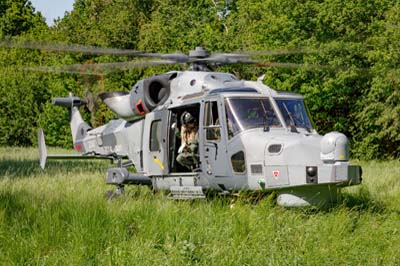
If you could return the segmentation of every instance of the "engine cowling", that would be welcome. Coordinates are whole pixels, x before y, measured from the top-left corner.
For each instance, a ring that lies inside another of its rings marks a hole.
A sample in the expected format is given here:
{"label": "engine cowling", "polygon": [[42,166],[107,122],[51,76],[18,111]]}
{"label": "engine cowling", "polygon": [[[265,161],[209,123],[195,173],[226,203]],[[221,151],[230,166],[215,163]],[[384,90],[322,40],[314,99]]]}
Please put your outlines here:
{"label": "engine cowling", "polygon": [[169,74],[164,74],[145,79],[140,81],[134,85],[130,93],[126,92],[113,92],[100,94],[99,96],[110,109],[121,118],[130,121],[139,119],[147,113],[152,111],[153,109],[162,104],[167,100],[170,94],[170,80],[177,75],[174,73],[167,73]]}

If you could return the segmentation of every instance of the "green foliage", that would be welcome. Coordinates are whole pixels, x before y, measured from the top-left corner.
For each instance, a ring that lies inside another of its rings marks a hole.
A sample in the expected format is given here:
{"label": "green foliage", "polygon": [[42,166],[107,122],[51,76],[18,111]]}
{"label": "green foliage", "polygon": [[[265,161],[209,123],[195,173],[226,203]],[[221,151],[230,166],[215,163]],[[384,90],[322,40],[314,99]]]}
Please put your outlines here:
{"label": "green foliage", "polygon": [[400,59],[400,46],[398,40],[400,36],[400,6],[397,4],[387,11],[385,21],[375,21],[373,28],[380,33],[368,39],[369,43],[375,48],[368,53],[369,60],[375,63],[372,69],[374,78],[370,88],[366,90],[359,107],[359,112],[353,114],[359,122],[353,130],[355,138],[355,145],[360,146],[355,151],[359,153],[359,157],[369,158],[386,157],[399,158],[400,156],[400,123],[400,71],[398,70]]}
{"label": "green foliage", "polygon": [[137,48],[139,25],[144,18],[148,1],[131,0],[127,1],[91,0],[77,0],[74,4],[74,9],[62,20],[58,22],[57,29],[63,39],[69,42],[75,43],[133,49]]}
{"label": "green foliage", "polygon": [[211,1],[201,0],[203,1],[181,1],[172,0],[168,1],[154,1],[154,9],[149,20],[142,25],[140,32],[140,39],[139,48],[148,51],[174,52],[175,50],[182,51],[188,51],[197,46],[203,46],[209,49],[219,50],[225,42],[220,42],[221,38],[220,34],[224,35],[222,25],[218,22],[217,11],[218,6]]}
{"label": "green foliage", "polygon": [[[42,82],[28,74],[23,75],[23,73],[4,70],[3,71],[6,75],[0,81],[0,93],[2,96],[0,100],[0,104],[2,107],[2,114],[0,118],[3,133],[0,138],[1,143],[20,145],[32,144],[31,141],[35,136],[36,124],[35,114],[38,112],[41,102],[37,102],[36,99],[40,99],[41,89]],[[18,93],[11,93],[7,91],[7,88],[19,88]]]}
{"label": "green foliage", "polygon": [[5,36],[16,36],[28,32],[34,28],[39,27],[43,27],[45,23],[43,16],[39,13],[34,13],[35,10],[30,1],[26,0],[2,0],[0,4],[0,37]]}
{"label": "green foliage", "polygon": [[[335,130],[343,132],[351,138],[353,155],[362,158],[398,158],[400,154],[399,126],[400,122],[398,76],[400,24],[400,7],[395,2],[386,0],[351,1],[329,0],[320,1],[270,0],[263,1],[249,0],[226,1],[136,0],[76,0],[73,10],[57,21],[55,26],[47,28],[41,15],[35,12],[29,1],[7,1],[0,2],[0,36],[15,36],[18,40],[33,39],[54,42],[87,44],[108,47],[136,49],[152,52],[187,52],[200,44],[210,50],[227,52],[245,50],[298,49],[306,51],[302,54],[267,56],[260,60],[305,64],[308,68],[291,69],[248,66],[225,66],[218,70],[231,72],[243,79],[255,79],[265,73],[264,83],[273,88],[301,93],[305,96],[317,130],[322,134]],[[130,70],[122,73],[111,74],[103,77],[103,86],[98,82],[89,82],[80,75],[60,75],[37,73],[13,73],[22,66],[83,64],[87,63],[125,61],[132,58],[109,56],[91,56],[79,54],[59,54],[43,51],[25,51],[21,49],[0,49],[0,89],[5,95],[3,108],[9,108],[21,92],[26,93],[26,101],[35,107],[28,111],[26,106],[14,105],[16,114],[26,114],[27,118],[12,117],[9,110],[5,110],[6,116],[0,120],[0,145],[29,145],[36,142],[33,132],[36,126],[45,127],[49,144],[65,146],[70,144],[65,112],[49,104],[50,98],[66,96],[69,91],[84,98],[89,90],[94,94],[104,91],[129,91],[134,83],[145,77],[182,67],[162,67]],[[114,115],[101,104],[91,115],[86,110],[84,114],[95,126],[110,120]],[[36,122],[27,128],[24,119]],[[7,121],[16,120],[11,131]],[[320,65],[330,65],[330,69],[318,67]],[[24,81],[14,81],[24,76]]]}

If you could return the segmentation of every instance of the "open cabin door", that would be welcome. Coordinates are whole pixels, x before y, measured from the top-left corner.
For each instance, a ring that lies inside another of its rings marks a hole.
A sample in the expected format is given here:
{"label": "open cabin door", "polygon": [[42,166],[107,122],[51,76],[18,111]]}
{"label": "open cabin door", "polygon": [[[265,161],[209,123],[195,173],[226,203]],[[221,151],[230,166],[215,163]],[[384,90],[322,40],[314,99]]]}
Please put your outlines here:
{"label": "open cabin door", "polygon": [[145,118],[143,139],[143,164],[144,172],[149,175],[166,175],[169,173],[168,150],[167,145],[168,147],[168,138],[169,110],[161,110],[159,111],[155,111],[147,114]]}
{"label": "open cabin door", "polygon": [[226,131],[222,130],[221,124],[223,116],[222,105],[216,100],[212,100],[208,101],[205,101],[203,107],[203,123],[201,132],[203,141],[204,139],[203,153],[205,166],[203,167],[208,175],[212,175],[216,177],[225,177],[229,176],[229,166],[227,165],[226,140],[225,132]]}

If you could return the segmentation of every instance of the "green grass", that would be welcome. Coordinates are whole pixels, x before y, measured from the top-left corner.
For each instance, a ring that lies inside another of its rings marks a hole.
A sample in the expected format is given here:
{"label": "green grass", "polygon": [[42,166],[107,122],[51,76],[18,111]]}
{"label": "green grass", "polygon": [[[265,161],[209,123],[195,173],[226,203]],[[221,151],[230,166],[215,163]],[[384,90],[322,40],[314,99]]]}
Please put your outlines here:
{"label": "green grass", "polygon": [[[218,198],[192,202],[169,201],[163,193],[155,195],[146,187],[128,187],[124,196],[108,202],[104,196],[106,191],[113,188],[104,184],[107,162],[76,161],[68,162],[49,162],[45,172],[39,168],[36,149],[20,148],[0,148],[0,265],[400,265],[400,162],[359,162],[364,167],[363,185],[344,189],[343,203],[330,210],[286,209],[275,205],[272,197],[265,197],[257,202],[245,197],[240,198],[233,203],[232,199]],[[53,150],[49,152],[66,152]]]}

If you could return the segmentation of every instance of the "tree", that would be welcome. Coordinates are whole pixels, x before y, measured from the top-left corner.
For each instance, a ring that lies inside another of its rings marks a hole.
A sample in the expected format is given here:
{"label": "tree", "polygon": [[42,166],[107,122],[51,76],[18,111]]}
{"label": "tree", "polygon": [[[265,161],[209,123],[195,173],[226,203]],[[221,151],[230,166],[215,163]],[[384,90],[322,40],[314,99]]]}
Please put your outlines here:
{"label": "tree", "polygon": [[36,27],[45,25],[45,20],[43,16],[39,13],[35,13],[35,10],[30,1],[26,0],[2,0],[0,4],[0,36],[17,36],[28,32]]}
{"label": "tree", "polygon": [[375,34],[368,39],[369,44],[372,48],[368,53],[369,60],[374,64],[371,71],[375,75],[371,87],[363,96],[359,104],[359,112],[354,114],[357,122],[352,130],[354,135],[354,140],[357,147],[356,152],[358,156],[366,159],[375,158],[400,158],[400,73],[399,69],[400,61],[400,46],[399,42],[400,34],[400,5],[396,4],[385,13],[385,20],[377,21],[371,27]]}
{"label": "tree", "polygon": [[[399,157],[400,151],[400,123],[399,66],[400,11],[399,4],[388,0],[303,0],[222,0],[144,0],[76,0],[73,10],[48,30],[41,13],[36,13],[29,1],[2,0],[0,4],[0,35],[70,43],[86,44],[105,47],[136,49],[151,52],[187,52],[200,45],[210,50],[225,52],[246,50],[261,51],[279,49],[293,49],[307,52],[296,54],[285,54],[261,57],[260,61],[304,64],[310,67],[292,68],[270,68],[239,65],[223,67],[217,70],[231,72],[244,79],[255,79],[265,73],[264,83],[275,89],[296,92],[305,96],[317,129],[322,134],[334,130],[341,131],[351,138],[354,155],[363,158]],[[103,56],[63,53],[57,54],[44,51],[24,51],[20,49],[0,50],[0,67],[5,68],[0,77],[0,92],[4,95],[1,107],[4,115],[0,120],[0,144],[35,144],[34,127],[27,122],[37,121],[37,126],[45,127],[51,145],[70,145],[69,131],[66,127],[67,113],[49,104],[50,98],[66,95],[70,90],[77,96],[84,97],[86,88],[79,75],[30,73],[25,75],[14,71],[22,66],[83,64],[87,62],[107,62],[135,60],[129,57]],[[103,76],[104,91],[129,91],[134,83],[145,77],[173,69],[181,69],[180,66],[166,66],[132,70]],[[96,111],[96,122],[104,122],[112,117],[112,113],[103,106]],[[21,100],[22,105],[15,104],[22,91],[25,97]],[[95,94],[100,87],[94,86],[90,89]],[[27,116],[15,119],[15,114]],[[326,69],[320,65],[331,66]]]}

